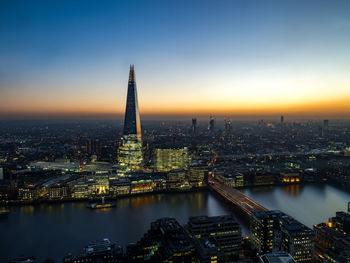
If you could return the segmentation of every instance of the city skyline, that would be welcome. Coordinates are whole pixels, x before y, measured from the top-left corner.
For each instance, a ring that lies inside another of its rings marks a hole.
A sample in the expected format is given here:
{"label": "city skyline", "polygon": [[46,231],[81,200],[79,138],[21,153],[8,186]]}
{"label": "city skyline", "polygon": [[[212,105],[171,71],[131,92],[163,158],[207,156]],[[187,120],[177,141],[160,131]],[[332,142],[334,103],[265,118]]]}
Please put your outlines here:
{"label": "city skyline", "polygon": [[[215,115],[240,117],[289,115],[295,117],[348,118],[350,111],[349,44],[350,20],[348,16],[350,5],[347,1],[340,1],[335,5],[327,1],[265,2],[224,1],[216,3],[210,1],[169,3],[161,2],[151,5],[140,2],[99,3],[92,1],[58,2],[49,4],[42,1],[18,4],[4,0],[1,10],[0,31],[2,35],[0,46],[0,118],[101,117],[122,116],[125,108],[125,76],[129,64],[135,64],[138,70],[140,105],[140,112],[144,119],[157,119]],[[128,15],[131,9],[134,16]]]}
{"label": "city skyline", "polygon": [[150,262],[190,262],[207,263],[244,262],[349,263],[350,259],[350,1],[308,0],[279,1],[273,0],[181,0],[177,1],[145,0],[122,1],[69,0],[2,0],[0,4],[0,230],[1,236],[0,261],[9,263]]}

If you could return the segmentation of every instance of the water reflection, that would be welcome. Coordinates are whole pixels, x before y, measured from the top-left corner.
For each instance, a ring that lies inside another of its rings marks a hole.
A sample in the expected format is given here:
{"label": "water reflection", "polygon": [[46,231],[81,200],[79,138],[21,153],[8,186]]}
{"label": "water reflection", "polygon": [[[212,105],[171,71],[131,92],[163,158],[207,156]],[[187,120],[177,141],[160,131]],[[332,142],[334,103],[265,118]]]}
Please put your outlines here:
{"label": "water reflection", "polygon": [[290,185],[287,185],[283,187],[284,192],[289,195],[295,197],[300,195],[300,193],[301,185],[299,184],[294,184]]}
{"label": "water reflection", "polygon": [[310,184],[308,185],[287,185],[274,187],[272,191],[259,187],[251,189],[244,189],[244,193],[251,198],[270,210],[277,209],[282,211],[294,217],[301,222],[310,227],[314,224],[327,221],[329,217],[334,216],[336,211],[346,211],[347,203],[350,199],[350,193],[334,186],[322,184]]}
{"label": "water reflection", "polygon": [[[123,245],[138,241],[149,228],[151,222],[161,217],[175,217],[181,224],[185,224],[190,216],[206,215],[210,216],[221,215],[232,213],[232,207],[208,192],[198,192],[194,193],[168,194],[158,194],[134,197],[130,198],[126,197],[116,200],[116,208],[101,210],[93,210],[86,208],[87,202],[77,202],[58,204],[45,204],[34,206],[13,207],[8,219],[0,221],[0,262],[6,262],[9,257],[14,257],[21,254],[28,255],[35,255],[39,263],[48,257],[52,257],[58,262],[62,261],[62,256],[67,252],[79,253],[82,247],[94,240],[106,237]],[[350,199],[350,193],[328,185],[292,185],[276,187],[260,187],[249,189],[244,189],[243,192],[269,209],[280,209],[308,226],[328,220],[336,211],[345,210],[347,203]],[[249,222],[244,218],[235,214],[243,228],[243,234],[246,235]]]}
{"label": "water reflection", "polygon": [[21,206],[20,209],[21,213],[26,214],[34,214],[35,207],[32,205],[28,205],[24,206]]}

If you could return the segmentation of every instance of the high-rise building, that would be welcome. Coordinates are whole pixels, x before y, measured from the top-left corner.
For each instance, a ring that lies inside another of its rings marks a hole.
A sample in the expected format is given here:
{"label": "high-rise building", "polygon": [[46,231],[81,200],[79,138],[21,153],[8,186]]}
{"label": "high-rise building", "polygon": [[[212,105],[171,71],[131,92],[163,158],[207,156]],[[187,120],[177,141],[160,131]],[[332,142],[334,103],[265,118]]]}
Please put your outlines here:
{"label": "high-rise building", "polygon": [[100,153],[100,141],[98,139],[92,140],[94,139],[88,139],[86,145],[87,149],[87,153],[89,156],[92,155],[99,155]]}
{"label": "high-rise building", "polygon": [[190,236],[195,239],[202,239],[208,241],[216,246],[220,250],[217,254],[219,262],[230,262],[235,259],[238,259],[242,246],[241,228],[240,228],[239,224],[233,216],[229,215],[223,216],[213,216],[215,217],[202,216],[190,217],[189,221],[187,224],[186,228]]}
{"label": "high-rise building", "polygon": [[197,120],[196,118],[192,118],[192,121],[191,132],[193,136],[197,135]]}
{"label": "high-rise building", "polygon": [[134,65],[131,65],[130,68],[127,97],[123,134],[121,146],[119,148],[119,164],[123,171],[130,171],[137,170],[142,168],[142,163],[143,159],[142,148],[141,127],[140,116],[138,106],[138,102],[136,84],[135,76]]}
{"label": "high-rise building", "polygon": [[215,119],[211,114],[210,116],[209,123],[209,127],[208,129],[210,133],[213,133],[215,128]]}
{"label": "high-rise building", "polygon": [[284,116],[282,115],[280,121],[282,126],[284,123]]}
{"label": "high-rise building", "polygon": [[254,248],[261,254],[271,253],[273,250],[274,244],[273,246],[274,240],[274,217],[275,215],[270,212],[269,213],[265,212],[257,212],[252,214],[250,221],[251,240]]}
{"label": "high-rise building", "polygon": [[226,133],[230,133],[231,129],[231,120],[229,119],[225,119],[225,129]]}
{"label": "high-rise building", "polygon": [[314,255],[314,231],[297,221],[293,218],[279,211],[268,211],[266,212],[253,212],[251,219],[251,231],[253,247],[261,254],[269,253],[277,251],[285,251],[291,254],[292,257],[298,262],[312,262]]}
{"label": "high-rise building", "polygon": [[207,185],[208,177],[208,167],[206,164],[202,164],[194,163],[189,166],[188,177],[189,184],[193,187],[200,187],[205,186]]}
{"label": "high-rise building", "polygon": [[328,129],[329,125],[329,120],[324,120],[323,122],[323,126],[324,128]]}
{"label": "high-rise building", "polygon": [[328,121],[327,119],[323,121],[322,134],[322,136],[324,136],[328,135],[329,129],[329,119]]}

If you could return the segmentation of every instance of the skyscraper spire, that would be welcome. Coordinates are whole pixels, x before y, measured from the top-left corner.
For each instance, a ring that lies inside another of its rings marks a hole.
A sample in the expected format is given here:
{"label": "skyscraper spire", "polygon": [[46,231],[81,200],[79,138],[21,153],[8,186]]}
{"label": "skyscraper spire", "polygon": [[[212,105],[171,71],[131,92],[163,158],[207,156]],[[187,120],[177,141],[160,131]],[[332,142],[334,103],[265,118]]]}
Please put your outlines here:
{"label": "skyscraper spire", "polygon": [[128,88],[125,115],[122,143],[119,148],[118,161],[122,172],[128,172],[137,170],[142,169],[143,156],[142,151],[141,127],[140,116],[138,106],[138,101],[136,83],[135,76],[134,65],[130,65],[130,71],[129,73]]}
{"label": "skyscraper spire", "polygon": [[135,76],[134,65],[130,65],[130,68],[128,86],[127,99],[124,124],[124,129],[123,134],[124,136],[129,135],[136,135],[139,142],[141,142],[141,129],[140,116],[138,106],[138,101],[136,83]]}
{"label": "skyscraper spire", "polygon": [[129,83],[133,83],[137,82],[135,80],[135,75],[134,66],[132,63],[130,66],[129,79]]}

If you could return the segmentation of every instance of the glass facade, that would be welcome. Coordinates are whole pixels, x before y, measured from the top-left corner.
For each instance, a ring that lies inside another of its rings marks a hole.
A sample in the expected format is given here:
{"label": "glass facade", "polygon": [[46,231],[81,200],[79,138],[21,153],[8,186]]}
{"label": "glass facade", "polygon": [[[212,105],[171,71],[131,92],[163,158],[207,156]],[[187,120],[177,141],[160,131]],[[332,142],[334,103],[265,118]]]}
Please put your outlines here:
{"label": "glass facade", "polygon": [[119,159],[118,157],[119,164],[123,171],[128,171],[137,170],[142,168],[143,155],[142,154],[142,146],[141,129],[140,116],[138,106],[138,102],[136,85],[134,68],[131,64],[130,69],[128,85],[128,89],[126,106],[122,144],[119,148]]}

